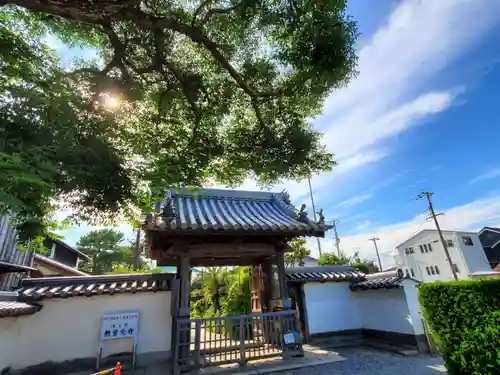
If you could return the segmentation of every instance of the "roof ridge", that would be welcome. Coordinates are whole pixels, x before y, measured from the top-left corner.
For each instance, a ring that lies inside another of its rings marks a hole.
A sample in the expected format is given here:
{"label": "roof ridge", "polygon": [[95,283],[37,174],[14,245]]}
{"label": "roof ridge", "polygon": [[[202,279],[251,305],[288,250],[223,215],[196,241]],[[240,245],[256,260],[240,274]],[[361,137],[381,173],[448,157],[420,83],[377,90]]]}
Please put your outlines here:
{"label": "roof ridge", "polygon": [[49,277],[35,278],[27,278],[22,280],[21,287],[35,286],[40,285],[56,285],[64,283],[71,284],[75,283],[82,284],[107,283],[133,281],[160,280],[170,280],[175,278],[175,274],[161,273],[144,273],[142,274],[129,274],[107,275],[68,276]]}

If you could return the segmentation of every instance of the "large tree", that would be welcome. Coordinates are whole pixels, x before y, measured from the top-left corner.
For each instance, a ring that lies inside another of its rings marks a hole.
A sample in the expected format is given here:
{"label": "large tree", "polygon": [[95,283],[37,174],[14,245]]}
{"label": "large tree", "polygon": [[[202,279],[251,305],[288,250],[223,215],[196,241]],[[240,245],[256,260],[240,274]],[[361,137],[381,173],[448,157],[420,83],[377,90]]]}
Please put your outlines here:
{"label": "large tree", "polygon": [[[346,0],[315,1],[311,0],[204,0],[191,2],[156,0],[0,0],[0,118],[2,146],[0,156],[2,180],[0,209],[16,217],[27,232],[38,232],[44,225],[43,220],[62,196],[79,218],[101,220],[138,206],[146,207],[169,186],[199,186],[209,178],[234,186],[250,176],[265,184],[287,179],[300,179],[331,168],[334,159],[320,143],[320,134],[310,128],[306,120],[320,113],[324,99],[332,90],[346,84],[353,75],[356,60],[353,46],[356,38],[356,26],[346,12]],[[70,71],[61,68],[58,60],[43,41],[48,33],[68,44],[93,48],[99,52],[95,61],[78,61]]]}
{"label": "large tree", "polygon": [[92,231],[81,237],[76,244],[77,249],[91,258],[90,263],[84,265],[82,269],[93,274],[102,274],[112,272],[116,266],[122,267],[127,260],[129,254],[131,258],[131,252],[127,251],[127,247],[122,244],[124,237],[123,233],[112,229],[104,229]]}

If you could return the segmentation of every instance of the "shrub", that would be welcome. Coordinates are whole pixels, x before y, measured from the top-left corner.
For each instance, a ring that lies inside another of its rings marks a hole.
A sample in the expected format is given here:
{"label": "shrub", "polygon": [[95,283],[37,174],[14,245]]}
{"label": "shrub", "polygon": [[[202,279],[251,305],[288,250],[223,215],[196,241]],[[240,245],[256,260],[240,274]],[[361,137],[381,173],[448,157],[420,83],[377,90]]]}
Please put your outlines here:
{"label": "shrub", "polygon": [[429,327],[435,341],[443,355],[449,375],[496,375],[500,374],[499,360],[500,356],[500,322],[498,310],[500,310],[500,279],[490,279],[488,280],[470,280],[464,281],[427,283],[421,285],[419,295],[424,317]]}
{"label": "shrub", "polygon": [[471,375],[496,374],[500,374],[500,312],[493,312],[484,318],[479,327],[467,334],[467,339],[461,343],[458,353],[453,353],[452,358],[453,361],[460,364],[461,371]]}

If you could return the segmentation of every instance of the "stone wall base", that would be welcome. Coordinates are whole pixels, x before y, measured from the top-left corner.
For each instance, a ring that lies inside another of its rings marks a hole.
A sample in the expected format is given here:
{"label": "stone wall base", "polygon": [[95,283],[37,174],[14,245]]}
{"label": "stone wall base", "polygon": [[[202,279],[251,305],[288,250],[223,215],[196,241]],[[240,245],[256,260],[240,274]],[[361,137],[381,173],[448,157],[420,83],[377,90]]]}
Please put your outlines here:
{"label": "stone wall base", "polygon": [[336,331],[319,333],[310,335],[307,339],[307,342],[312,342],[316,339],[328,337],[352,337],[353,339],[362,338],[367,338],[379,340],[388,344],[410,346],[416,347],[420,353],[429,353],[430,351],[428,342],[425,334],[419,335],[415,335],[403,333],[368,329],[354,329],[350,330]]}

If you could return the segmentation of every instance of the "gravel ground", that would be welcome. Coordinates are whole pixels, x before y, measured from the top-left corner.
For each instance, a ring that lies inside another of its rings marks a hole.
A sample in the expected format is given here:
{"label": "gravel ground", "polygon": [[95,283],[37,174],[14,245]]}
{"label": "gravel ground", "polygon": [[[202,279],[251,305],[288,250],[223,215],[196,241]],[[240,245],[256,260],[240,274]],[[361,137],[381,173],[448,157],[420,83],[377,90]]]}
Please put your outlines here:
{"label": "gravel ground", "polygon": [[295,375],[388,375],[442,375],[446,374],[442,359],[438,357],[424,356],[405,356],[368,349],[339,349],[337,353],[348,360],[342,361],[315,367],[310,367],[289,371]]}

